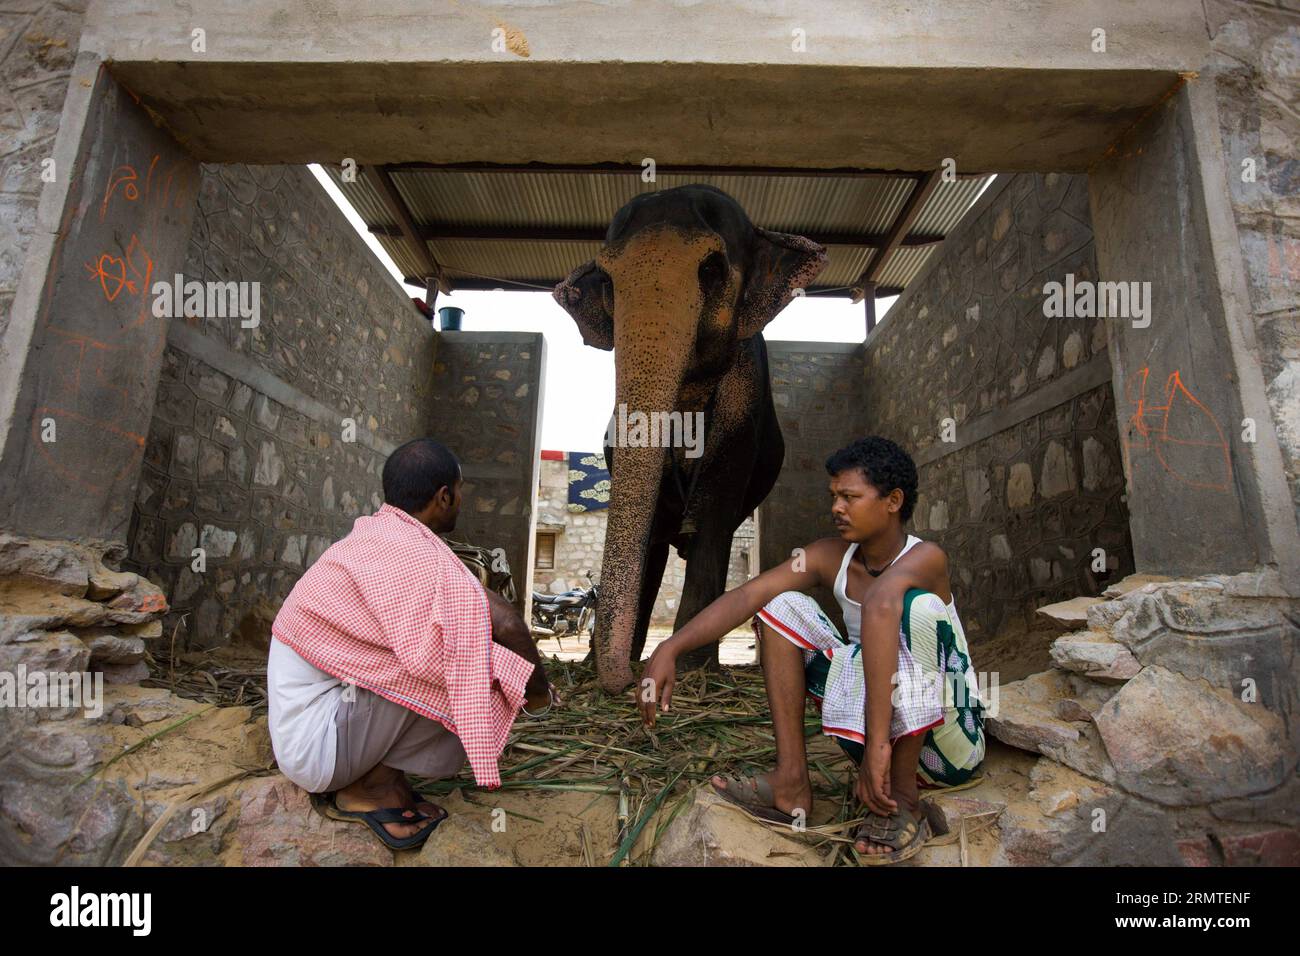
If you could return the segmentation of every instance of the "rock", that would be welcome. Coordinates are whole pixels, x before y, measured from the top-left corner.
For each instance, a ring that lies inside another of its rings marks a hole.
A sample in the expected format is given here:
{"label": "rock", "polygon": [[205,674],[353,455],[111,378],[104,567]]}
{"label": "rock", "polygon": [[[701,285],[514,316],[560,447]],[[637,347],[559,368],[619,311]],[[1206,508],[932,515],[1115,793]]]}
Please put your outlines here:
{"label": "rock", "polygon": [[135,686],[120,686],[105,692],[105,708],[108,722],[112,724],[124,724],[134,727],[141,727],[160,721],[173,722],[196,709],[196,703],[176,696],[164,688],[146,688]]}
{"label": "rock", "polygon": [[654,866],[824,866],[825,861],[812,846],[760,823],[706,788],[695,791],[692,804],[677,815],[664,831],[655,847],[651,861]]}
{"label": "rock", "polygon": [[[231,798],[221,791],[211,795],[189,800],[180,806],[153,840],[143,858],[146,864],[158,866],[212,866],[218,863],[220,853],[228,835],[236,824],[236,815],[231,809]],[[149,800],[149,818],[151,825],[170,804],[170,800],[157,801]]]}
{"label": "rock", "polygon": [[426,841],[415,863],[420,866],[452,867],[519,866],[514,856],[502,840],[480,821],[464,813],[454,813],[448,808],[449,816]]}
{"label": "rock", "polygon": [[1033,483],[1032,472],[1028,463],[1020,462],[1012,464],[1006,486],[1006,498],[1007,508],[1013,510],[1027,507],[1032,503],[1033,495]]}
{"label": "rock", "polygon": [[0,579],[0,644],[13,640],[23,634],[38,630],[58,630],[102,624],[110,620],[110,611],[105,605],[54,591],[19,578]]}
{"label": "rock", "polygon": [[92,654],[83,642],[67,632],[32,632],[8,644],[0,645],[0,671],[13,673],[21,664],[28,673],[45,672],[74,673],[87,671]]}
{"label": "rock", "polygon": [[52,633],[36,632],[10,644],[0,645],[0,743],[7,737],[15,737],[31,722],[51,720],[61,721],[87,714],[102,715],[98,691],[103,689],[88,672],[90,652],[81,641],[66,632]]}
{"label": "rock", "polygon": [[1080,801],[1079,795],[1072,789],[1065,789],[1046,794],[1040,799],[1039,804],[1044,814],[1050,817],[1067,810],[1077,807]]}
{"label": "rock", "polygon": [[1289,829],[1285,830],[1274,830],[1241,836],[1220,836],[1220,843],[1223,849],[1225,866],[1264,866],[1293,867],[1300,866],[1300,830]]}
{"label": "rock", "polygon": [[1168,582],[1173,579],[1166,576],[1141,573],[1127,576],[1104,590],[1101,598],[1108,599],[1116,599],[1132,591],[1140,588],[1148,584]]}
{"label": "rock", "polygon": [[233,864],[247,866],[393,866],[393,853],[365,826],[327,819],[312,808],[307,793],[280,774],[253,780],[238,788],[240,818],[229,834],[230,847],[222,854]]}
{"label": "rock", "polygon": [[1111,682],[1121,682],[1129,680],[1141,670],[1141,665],[1127,648],[1102,633],[1085,631],[1060,637],[1051,645],[1050,654],[1054,665],[1059,668],[1081,674],[1095,680]]}
{"label": "rock", "polygon": [[106,664],[96,668],[103,673],[105,683],[114,685],[133,684],[138,684],[149,676],[149,671],[147,666],[142,660],[130,663],[112,664]]}
{"label": "rock", "polygon": [[82,639],[90,651],[90,667],[95,668],[104,665],[132,664],[142,661],[144,656],[144,644],[141,638],[120,636],[110,632],[102,632],[93,637]]}
{"label": "rock", "polygon": [[1230,597],[1244,597],[1294,599],[1283,584],[1280,573],[1274,568],[1264,568],[1257,571],[1240,573],[1235,575],[1208,575],[1206,579],[1222,585],[1224,594]]}
{"label": "rock", "polygon": [[144,640],[150,640],[159,638],[163,636],[162,621],[155,618],[140,623],[122,626],[116,629],[120,633],[125,636],[134,637]]}
{"label": "rock", "polygon": [[137,577],[135,583],[108,602],[108,607],[119,613],[110,616],[112,620],[122,623],[142,623],[150,617],[160,615],[166,612],[168,608],[167,601],[161,589],[146,579]]}
{"label": "rock", "polygon": [[9,865],[109,866],[119,864],[127,851],[144,833],[138,801],[123,782],[93,780],[72,789],[77,778],[70,775],[60,781],[42,776],[37,777],[6,760],[0,762],[0,857]]}
{"label": "rock", "polygon": [[1203,681],[1193,680],[1159,666],[1147,666],[1096,713],[1095,722],[1120,786],[1126,791],[1168,806],[1199,805],[1270,790],[1280,785],[1294,768],[1294,758],[1287,755],[1285,728],[1281,719],[1259,704],[1246,704]]}
{"label": "rock", "polygon": [[967,827],[981,826],[988,822],[987,817],[1000,815],[1006,806],[1005,802],[990,802],[959,793],[947,795],[941,794],[922,798],[922,807],[936,837],[958,832],[962,819],[967,819]]}
{"label": "rock", "polygon": [[1216,865],[1216,850],[1206,836],[1193,839],[1179,840],[1176,845],[1179,853],[1185,865],[1191,867],[1208,867]]}
{"label": "rock", "polygon": [[94,566],[94,557],[85,550],[69,542],[32,539],[10,534],[0,534],[0,577],[20,578],[60,594],[81,597],[85,595],[89,582],[89,569]]}
{"label": "rock", "polygon": [[[1086,778],[1047,758],[1039,758],[1029,771],[1030,787],[1027,791],[1017,790],[1008,793],[1006,805],[999,818],[1000,852],[1005,862],[1011,865],[1048,865],[1068,847],[1083,846],[1088,830],[1088,810],[1103,799],[1113,796],[1114,790]],[[1084,806],[1076,806],[1053,817],[1045,815],[1040,803],[1049,792],[1072,792]]]}
{"label": "rock", "polygon": [[1059,745],[1045,744],[1042,749],[1043,754],[1079,773],[1108,784],[1114,784],[1116,779],[1115,770],[1111,765],[1098,731],[1092,723],[1076,722],[1080,735],[1077,740]]}
{"label": "rock", "polygon": [[1012,795],[999,821],[1002,863],[1027,866],[1064,865],[1102,866],[1181,865],[1173,821],[1166,809],[1132,798],[1047,758],[1040,758],[1029,773],[1031,787],[1027,793]]}
{"label": "rock", "polygon": [[88,599],[98,601],[105,601],[115,597],[125,591],[135,587],[139,580],[139,576],[131,572],[117,572],[100,566],[89,578],[89,584],[85,595]]}
{"label": "rock", "polygon": [[[1114,776],[1096,730],[1089,724],[1080,725],[1080,713],[1093,714],[1115,693],[1115,688],[1052,669],[999,688],[996,708],[991,708],[984,725],[992,737],[1014,747],[1048,756],[1078,772],[1102,781],[1113,782]],[[1061,707],[1068,716],[1063,718]]]}
{"label": "rock", "polygon": [[1258,824],[1270,823],[1293,829],[1300,830],[1300,777],[1291,776],[1282,786],[1265,794],[1256,794],[1246,798],[1237,798],[1213,804],[1209,807],[1211,814],[1218,820]]}
{"label": "rock", "polygon": [[1072,698],[1064,698],[1055,703],[1055,716],[1062,720],[1072,722],[1091,721],[1094,713]]}
{"label": "rock", "polygon": [[1062,631],[1073,631],[1087,626],[1087,608],[1100,602],[1099,598],[1083,596],[1038,608],[1035,613],[1050,622]]}
{"label": "rock", "polygon": [[996,709],[991,708],[985,720],[985,727],[993,737],[1016,748],[1041,753],[1043,744],[1061,745],[1076,741],[1080,731],[1055,715],[1056,700],[1069,695],[1069,689],[1063,677],[1050,670],[1004,686],[1000,689]]}
{"label": "rock", "polygon": [[[1114,639],[1125,646],[1143,667],[1157,665],[1191,679],[1204,679],[1221,691],[1255,701],[1285,717],[1289,739],[1300,739],[1300,659],[1296,658],[1300,640],[1300,601],[1270,596],[1273,586],[1268,576],[1246,574],[1147,584],[1116,599],[1089,608],[1089,623],[1093,629],[1108,629]],[[1250,596],[1255,590],[1266,596]]]}

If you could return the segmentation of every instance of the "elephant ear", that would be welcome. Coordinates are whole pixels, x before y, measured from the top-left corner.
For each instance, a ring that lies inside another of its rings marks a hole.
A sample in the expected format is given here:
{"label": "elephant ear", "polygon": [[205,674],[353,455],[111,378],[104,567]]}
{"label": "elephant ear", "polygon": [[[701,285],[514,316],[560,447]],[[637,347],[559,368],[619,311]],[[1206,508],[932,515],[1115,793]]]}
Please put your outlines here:
{"label": "elephant ear", "polygon": [[612,305],[606,298],[608,282],[593,260],[575,269],[553,291],[553,296],[575,321],[585,344],[598,349],[610,351],[614,348]]}
{"label": "elephant ear", "polygon": [[754,227],[749,264],[737,310],[736,322],[740,339],[746,339],[761,331],[795,296],[796,290],[806,288],[829,261],[825,247],[801,236],[776,232]]}

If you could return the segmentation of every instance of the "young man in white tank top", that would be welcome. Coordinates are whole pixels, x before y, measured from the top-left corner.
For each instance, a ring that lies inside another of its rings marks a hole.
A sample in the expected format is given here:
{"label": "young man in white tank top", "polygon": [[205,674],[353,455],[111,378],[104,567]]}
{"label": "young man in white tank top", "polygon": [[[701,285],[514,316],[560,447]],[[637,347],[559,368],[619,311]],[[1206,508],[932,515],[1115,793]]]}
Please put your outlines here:
{"label": "young man in white tank top", "polygon": [[[778,764],[770,774],[712,780],[718,794],[764,819],[791,823],[806,816],[813,802],[802,729],[805,695],[811,696],[822,712],[824,733],[834,737],[859,766],[853,789],[869,811],[855,838],[863,863],[891,863],[914,856],[931,834],[919,807],[919,787],[957,786],[970,781],[983,758],[982,706],[950,586],[947,557],[941,548],[904,532],[917,497],[917,472],[911,457],[891,440],[870,436],[832,454],[827,462],[832,520],[838,533],[796,549],[791,558],[717,599],[655,650],[645,669],[638,697],[644,721],[652,727],[657,709],[669,710],[678,656],[716,640],[753,617],[776,738]],[[844,638],[806,592],[820,586],[831,587],[844,613],[848,636]]]}

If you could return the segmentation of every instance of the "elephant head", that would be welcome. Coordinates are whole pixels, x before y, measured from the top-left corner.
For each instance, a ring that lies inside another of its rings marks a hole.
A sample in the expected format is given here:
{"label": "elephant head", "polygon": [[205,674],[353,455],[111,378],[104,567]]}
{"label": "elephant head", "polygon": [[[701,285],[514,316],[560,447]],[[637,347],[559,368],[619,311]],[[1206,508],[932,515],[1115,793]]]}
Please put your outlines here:
{"label": "elephant head", "polygon": [[[586,345],[615,352],[615,406],[631,412],[692,412],[704,409],[723,374],[736,362],[739,346],[762,330],[826,265],[825,249],[811,240],[754,227],[737,201],[713,186],[691,185],[639,195],[615,214],[598,257],[574,270],[553,292],[555,299],[575,319]],[[669,456],[663,447],[618,447],[614,457],[596,637],[596,656],[600,682],[607,691],[617,692],[633,681],[629,658],[653,516]],[[705,421],[704,446],[709,447],[711,422]]]}

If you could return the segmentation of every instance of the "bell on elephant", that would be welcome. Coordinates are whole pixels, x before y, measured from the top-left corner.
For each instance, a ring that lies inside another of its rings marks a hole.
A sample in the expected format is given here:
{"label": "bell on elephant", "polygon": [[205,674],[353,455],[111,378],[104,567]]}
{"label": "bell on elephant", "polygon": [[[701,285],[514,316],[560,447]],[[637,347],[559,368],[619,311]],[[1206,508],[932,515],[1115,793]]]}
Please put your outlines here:
{"label": "bell on elephant", "polygon": [[[704,426],[702,441],[689,456],[684,442],[605,443],[612,482],[602,568],[602,595],[597,618],[595,652],[600,684],[609,692],[621,691],[634,680],[630,662],[640,656],[671,545],[686,559],[686,577],[675,626],[681,626],[724,591],[733,533],[773,488],[783,462],[784,446],[772,399],[763,329],[827,263],[826,248],[807,239],[756,227],[736,200],[716,187],[697,184],[638,195],[613,216],[599,255],[575,269],[553,292],[556,301],[573,317],[586,345],[615,352],[615,412],[699,416]],[[683,660],[685,667],[717,660],[716,644],[699,658]]]}

